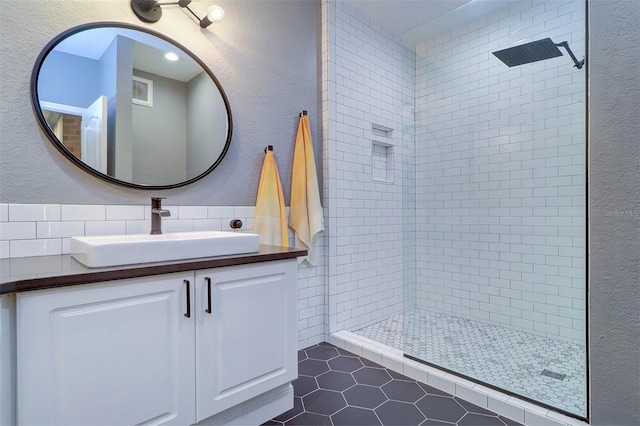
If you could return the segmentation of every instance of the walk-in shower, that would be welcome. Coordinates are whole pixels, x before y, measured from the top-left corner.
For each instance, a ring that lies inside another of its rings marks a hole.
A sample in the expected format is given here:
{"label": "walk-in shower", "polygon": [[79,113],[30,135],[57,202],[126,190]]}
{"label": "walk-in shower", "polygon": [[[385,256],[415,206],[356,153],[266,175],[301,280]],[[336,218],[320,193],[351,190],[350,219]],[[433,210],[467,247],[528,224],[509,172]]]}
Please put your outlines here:
{"label": "walk-in shower", "polygon": [[[415,72],[412,177],[404,182],[404,311],[388,315],[384,320],[352,327],[350,331],[404,351],[405,356],[577,417],[587,417],[586,288],[586,135],[585,70],[576,58],[585,54],[585,1],[516,1],[509,7],[420,44],[415,49]],[[570,66],[558,47],[566,48],[576,67]]]}

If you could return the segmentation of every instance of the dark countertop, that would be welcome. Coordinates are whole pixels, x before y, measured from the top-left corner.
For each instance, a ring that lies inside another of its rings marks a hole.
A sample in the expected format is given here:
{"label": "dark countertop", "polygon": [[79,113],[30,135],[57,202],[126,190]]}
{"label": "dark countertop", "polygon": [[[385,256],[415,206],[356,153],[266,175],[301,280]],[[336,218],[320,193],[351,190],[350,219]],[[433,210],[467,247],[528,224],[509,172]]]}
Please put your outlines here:
{"label": "dark countertop", "polygon": [[261,245],[259,252],[246,254],[192,259],[167,262],[148,263],[98,268],[89,268],[80,263],[69,255],[44,256],[6,259],[0,260],[0,294],[68,286],[170,273],[214,268],[294,258],[307,255],[307,250],[274,246]]}

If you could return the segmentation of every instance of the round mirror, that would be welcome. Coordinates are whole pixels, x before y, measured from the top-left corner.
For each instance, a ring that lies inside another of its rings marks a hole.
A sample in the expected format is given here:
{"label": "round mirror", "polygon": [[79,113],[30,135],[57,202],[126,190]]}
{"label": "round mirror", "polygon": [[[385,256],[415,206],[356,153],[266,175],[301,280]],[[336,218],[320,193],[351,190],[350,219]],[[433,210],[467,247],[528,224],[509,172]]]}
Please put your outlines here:
{"label": "round mirror", "polygon": [[31,97],[35,114],[48,137],[64,155],[85,170],[110,182],[130,187],[153,189],[167,189],[189,184],[205,176],[219,164],[229,148],[232,132],[232,119],[228,100],[220,84],[212,72],[199,58],[179,44],[156,32],[122,23],[98,23],[79,26],[66,31],[54,38],[43,50],[36,61],[31,78]]}

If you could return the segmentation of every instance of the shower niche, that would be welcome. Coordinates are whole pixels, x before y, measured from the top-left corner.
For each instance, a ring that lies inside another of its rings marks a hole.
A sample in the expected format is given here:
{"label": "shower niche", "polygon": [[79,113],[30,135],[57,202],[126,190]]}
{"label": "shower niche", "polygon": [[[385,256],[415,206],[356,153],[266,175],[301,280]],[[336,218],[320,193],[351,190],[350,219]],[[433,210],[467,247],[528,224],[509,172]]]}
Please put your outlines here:
{"label": "shower niche", "polygon": [[378,182],[393,183],[394,179],[394,156],[393,133],[393,129],[376,124],[372,124],[371,159],[371,180]]}

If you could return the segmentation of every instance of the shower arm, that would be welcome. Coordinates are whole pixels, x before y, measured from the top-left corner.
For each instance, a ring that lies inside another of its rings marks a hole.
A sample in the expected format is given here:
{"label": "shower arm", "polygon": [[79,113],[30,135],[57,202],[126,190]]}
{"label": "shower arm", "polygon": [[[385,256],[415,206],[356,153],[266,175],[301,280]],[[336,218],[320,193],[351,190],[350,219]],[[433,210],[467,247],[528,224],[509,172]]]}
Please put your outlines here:
{"label": "shower arm", "polygon": [[585,60],[583,57],[582,61],[578,61],[577,59],[569,47],[567,40],[559,43],[555,43],[556,46],[561,46],[565,48],[570,56],[574,62],[575,65],[574,65],[577,69],[581,69],[584,64]]}

